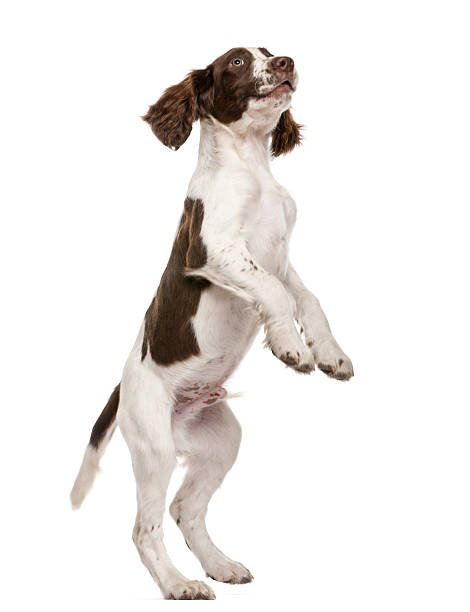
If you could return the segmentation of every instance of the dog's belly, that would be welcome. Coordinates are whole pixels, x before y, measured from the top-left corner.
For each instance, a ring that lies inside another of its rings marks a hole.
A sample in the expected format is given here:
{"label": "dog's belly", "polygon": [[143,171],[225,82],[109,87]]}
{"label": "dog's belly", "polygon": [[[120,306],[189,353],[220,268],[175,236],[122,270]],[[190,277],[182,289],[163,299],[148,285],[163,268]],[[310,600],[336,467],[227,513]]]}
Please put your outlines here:
{"label": "dog's belly", "polygon": [[221,288],[213,285],[202,293],[197,312],[193,320],[193,326],[202,357],[204,357],[206,367],[218,373],[228,368],[233,370],[245,354],[250,346],[259,327],[259,323],[257,315],[247,304],[244,300]]}
{"label": "dog's belly", "polygon": [[197,312],[193,320],[193,326],[201,353],[184,363],[184,374],[180,383],[174,390],[176,414],[186,414],[196,412],[223,399],[228,395],[223,385],[238,365],[250,346],[259,328],[257,316],[243,300],[218,287],[212,286],[202,293]]}

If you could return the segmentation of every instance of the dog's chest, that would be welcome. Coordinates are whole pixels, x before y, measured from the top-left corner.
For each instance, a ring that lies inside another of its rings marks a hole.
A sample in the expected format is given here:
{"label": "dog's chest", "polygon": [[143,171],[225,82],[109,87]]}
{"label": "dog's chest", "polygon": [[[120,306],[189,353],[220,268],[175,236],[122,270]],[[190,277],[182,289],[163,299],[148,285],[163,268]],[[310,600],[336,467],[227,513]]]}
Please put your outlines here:
{"label": "dog's chest", "polygon": [[289,240],[296,217],[296,206],[294,201],[285,189],[270,177],[259,181],[259,188],[256,196],[249,205],[244,228],[248,249],[253,255],[256,261],[269,272],[283,277],[286,271],[288,260],[288,250]]}

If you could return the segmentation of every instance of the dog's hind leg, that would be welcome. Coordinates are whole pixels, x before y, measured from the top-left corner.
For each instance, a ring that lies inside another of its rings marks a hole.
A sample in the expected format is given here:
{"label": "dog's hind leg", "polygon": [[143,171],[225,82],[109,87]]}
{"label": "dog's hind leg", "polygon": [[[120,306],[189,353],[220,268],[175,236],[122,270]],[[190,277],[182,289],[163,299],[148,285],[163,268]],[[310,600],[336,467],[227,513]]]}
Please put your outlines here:
{"label": "dog's hind leg", "polygon": [[216,489],[220,486],[226,474],[232,466],[236,458],[241,438],[241,427],[226,402],[222,401],[205,408],[196,415],[186,417],[175,415],[173,423],[173,431],[177,452],[185,458],[187,467],[185,478],[170,507],[170,512],[182,532],[188,546],[200,561],[207,575],[216,580],[235,584],[251,582],[253,577],[247,568],[224,555],[214,544],[208,534],[205,521],[208,503]]}
{"label": "dog's hind leg", "polygon": [[204,582],[187,580],[173,565],[164,546],[162,525],[167,487],[176,462],[175,448],[171,430],[171,419],[172,401],[162,382],[154,371],[136,359],[134,363],[130,362],[126,366],[121,384],[121,402],[118,417],[118,422],[124,437],[129,447],[137,486],[137,515],[133,535],[133,539],[142,561],[161,589],[165,599],[215,599],[213,592]]}

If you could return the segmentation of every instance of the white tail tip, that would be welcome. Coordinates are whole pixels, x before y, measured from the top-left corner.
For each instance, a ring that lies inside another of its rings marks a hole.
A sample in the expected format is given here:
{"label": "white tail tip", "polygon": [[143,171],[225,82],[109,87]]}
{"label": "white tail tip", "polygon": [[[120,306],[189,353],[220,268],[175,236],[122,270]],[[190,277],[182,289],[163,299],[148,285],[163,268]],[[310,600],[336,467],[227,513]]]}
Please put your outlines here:
{"label": "white tail tip", "polygon": [[84,456],[81,466],[70,495],[71,504],[73,509],[77,510],[81,505],[92,486],[99,468],[99,455],[96,449],[92,446],[88,445],[86,450]]}

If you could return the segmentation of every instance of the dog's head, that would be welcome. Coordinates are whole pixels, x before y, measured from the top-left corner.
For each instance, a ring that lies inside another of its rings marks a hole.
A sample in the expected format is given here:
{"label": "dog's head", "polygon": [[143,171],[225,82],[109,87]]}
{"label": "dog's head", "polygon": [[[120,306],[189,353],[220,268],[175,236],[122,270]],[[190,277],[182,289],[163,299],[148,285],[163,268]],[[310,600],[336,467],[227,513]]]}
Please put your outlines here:
{"label": "dog's head", "polygon": [[272,134],[271,149],[274,156],[289,152],[301,141],[300,126],[293,119],[289,109],[293,92],[296,88],[298,79],[293,60],[289,57],[273,55],[263,48],[235,48],[222,55],[204,69],[192,71],[182,82],[167,89],[156,103],[150,107],[143,119],[149,123],[155,135],[167,146],[176,150],[186,141],[196,120],[212,117],[224,125],[237,124],[238,129],[268,129]]}

